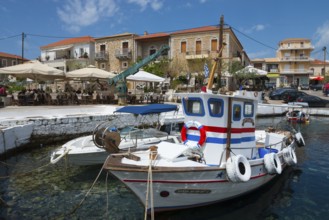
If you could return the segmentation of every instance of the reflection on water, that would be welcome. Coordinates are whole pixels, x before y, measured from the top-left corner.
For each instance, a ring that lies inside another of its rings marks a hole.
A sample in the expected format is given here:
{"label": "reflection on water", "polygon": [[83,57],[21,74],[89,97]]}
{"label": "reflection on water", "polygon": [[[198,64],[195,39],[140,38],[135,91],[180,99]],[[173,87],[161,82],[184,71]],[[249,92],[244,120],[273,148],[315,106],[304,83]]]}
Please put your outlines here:
{"label": "reflection on water", "polygon": [[[65,163],[49,166],[49,152],[57,146],[46,146],[11,158],[0,164],[0,219],[144,219],[144,209],[135,196],[122,184],[112,176],[108,176],[108,185],[106,186],[106,173],[102,172],[98,180],[84,202],[78,206],[92,185],[101,169],[101,166],[78,167],[70,167],[65,170]],[[203,207],[192,209],[157,214],[155,219],[292,219],[325,219],[329,213],[329,193],[327,189],[329,182],[329,163],[327,158],[329,118],[320,118],[312,117],[310,125],[294,125],[296,130],[301,130],[307,146],[297,149],[298,165],[285,170],[282,175],[262,188],[242,197],[232,200]],[[282,118],[263,118],[258,120],[259,127],[276,126]]]}

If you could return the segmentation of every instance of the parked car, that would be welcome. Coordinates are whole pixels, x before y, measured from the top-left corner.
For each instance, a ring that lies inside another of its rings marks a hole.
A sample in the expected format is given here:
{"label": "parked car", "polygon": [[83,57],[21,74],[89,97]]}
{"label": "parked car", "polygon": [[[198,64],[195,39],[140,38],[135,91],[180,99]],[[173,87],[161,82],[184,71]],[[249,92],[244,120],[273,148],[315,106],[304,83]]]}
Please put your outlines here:
{"label": "parked car", "polygon": [[291,102],[295,102],[298,97],[307,96],[308,96],[308,94],[304,92],[295,90],[296,91],[292,90],[287,90],[289,91],[284,92],[282,96],[283,101],[286,103]]}
{"label": "parked car", "polygon": [[311,84],[309,87],[310,89],[315,91],[322,90],[323,86],[323,84],[319,84],[321,83],[317,84]]}
{"label": "parked car", "polygon": [[306,96],[299,97],[295,100],[298,102],[303,102],[308,103],[309,107],[329,107],[329,100],[327,100],[320,98],[316,96],[313,96],[310,95]]}
{"label": "parked car", "polygon": [[325,96],[329,96],[329,83],[326,83],[323,87],[323,93]]}
{"label": "parked car", "polygon": [[267,90],[271,90],[272,88],[272,90],[276,88],[276,83],[270,82],[266,82],[265,85],[265,89]]}
{"label": "parked car", "polygon": [[301,84],[300,86],[301,90],[309,90],[310,88],[309,84]]}
{"label": "parked car", "polygon": [[270,91],[269,98],[272,100],[281,100],[282,98],[282,96],[285,92],[290,91],[297,91],[297,89],[289,87],[284,87],[286,88],[282,88],[274,90],[271,93]]}

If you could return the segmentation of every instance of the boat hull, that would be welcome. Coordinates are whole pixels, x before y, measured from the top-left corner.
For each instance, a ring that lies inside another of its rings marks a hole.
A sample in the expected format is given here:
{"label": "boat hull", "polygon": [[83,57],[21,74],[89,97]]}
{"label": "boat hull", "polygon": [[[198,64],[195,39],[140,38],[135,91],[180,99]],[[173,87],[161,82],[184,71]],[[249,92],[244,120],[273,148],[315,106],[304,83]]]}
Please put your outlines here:
{"label": "boat hull", "polygon": [[[194,169],[189,168],[177,170],[166,167],[154,167],[152,171],[153,198],[146,198],[147,193],[147,189],[149,170],[121,169],[111,168],[110,172],[130,188],[143,204],[146,207],[152,207],[150,201],[154,201],[153,207],[156,212],[195,207],[202,206],[234,198],[250,192],[262,186],[271,180],[277,175],[271,175],[267,173],[262,159],[253,161],[251,165],[251,176],[250,181],[234,183],[229,180],[225,169],[221,168],[198,167]],[[284,165],[282,156],[280,156],[280,162]],[[148,193],[150,196],[150,189]]]}

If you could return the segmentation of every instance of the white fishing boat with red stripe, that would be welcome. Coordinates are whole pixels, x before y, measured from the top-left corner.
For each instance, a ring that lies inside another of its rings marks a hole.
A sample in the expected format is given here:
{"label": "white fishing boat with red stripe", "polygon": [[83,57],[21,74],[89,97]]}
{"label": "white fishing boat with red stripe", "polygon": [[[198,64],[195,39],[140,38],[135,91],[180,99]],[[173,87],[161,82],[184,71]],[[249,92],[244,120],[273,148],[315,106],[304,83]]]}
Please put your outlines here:
{"label": "white fishing boat with red stripe", "polygon": [[[193,93],[181,94],[182,105],[185,118],[185,123],[181,133],[182,143],[171,143],[163,141],[146,150],[110,155],[104,164],[104,168],[114,175],[136,194],[148,212],[170,210],[195,207],[226,200],[237,197],[250,192],[264,185],[280,174],[284,168],[297,163],[295,148],[298,142],[295,135],[289,132],[257,131],[255,129],[258,94],[254,92],[242,91],[236,91],[223,94],[201,93]],[[298,138],[303,137],[298,132]]]}

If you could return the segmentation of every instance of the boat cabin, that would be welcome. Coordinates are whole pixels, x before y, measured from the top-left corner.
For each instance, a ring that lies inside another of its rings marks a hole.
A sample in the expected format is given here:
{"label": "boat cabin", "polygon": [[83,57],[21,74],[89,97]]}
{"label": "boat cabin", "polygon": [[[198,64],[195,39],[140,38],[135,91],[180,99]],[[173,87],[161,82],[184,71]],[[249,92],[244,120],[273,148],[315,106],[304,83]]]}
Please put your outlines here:
{"label": "boat cabin", "polygon": [[192,146],[196,145],[200,147],[207,165],[211,165],[218,166],[221,162],[226,161],[226,148],[236,155],[241,154],[251,159],[257,157],[257,151],[255,141],[255,121],[258,96],[257,92],[237,91],[230,95],[204,93],[192,94],[185,94],[181,97],[182,101],[183,110],[185,117],[185,123],[182,131],[182,140],[186,139],[184,143]]}

